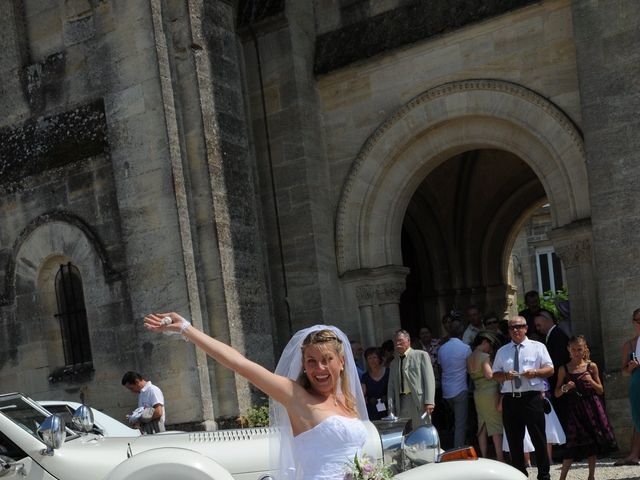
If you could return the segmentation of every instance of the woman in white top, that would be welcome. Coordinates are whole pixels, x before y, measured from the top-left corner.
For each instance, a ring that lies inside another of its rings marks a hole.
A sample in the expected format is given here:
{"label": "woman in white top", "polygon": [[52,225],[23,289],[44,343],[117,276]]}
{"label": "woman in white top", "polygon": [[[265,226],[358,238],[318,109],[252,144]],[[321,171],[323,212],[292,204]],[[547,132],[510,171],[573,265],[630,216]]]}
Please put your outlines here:
{"label": "woman in white top", "polygon": [[367,418],[366,408],[349,343],[345,335],[335,327],[319,325],[297,332],[287,345],[280,359],[275,373],[248,359],[231,347],[209,336],[195,328],[179,314],[173,312],[147,315],[144,320],[145,327],[152,331],[178,333],[202,349],[211,357],[244,377],[272,399],[270,411],[271,422],[280,428],[280,478],[315,480],[343,480],[346,465],[359,453],[367,437],[366,429],[360,420]]}

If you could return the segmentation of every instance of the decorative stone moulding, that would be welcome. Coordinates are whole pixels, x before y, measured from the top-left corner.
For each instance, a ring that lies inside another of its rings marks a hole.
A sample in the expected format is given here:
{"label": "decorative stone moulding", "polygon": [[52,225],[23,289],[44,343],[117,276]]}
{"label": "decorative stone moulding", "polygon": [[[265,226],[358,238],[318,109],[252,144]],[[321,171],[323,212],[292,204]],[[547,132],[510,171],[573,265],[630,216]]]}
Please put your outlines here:
{"label": "decorative stone moulding", "polygon": [[[590,215],[590,209],[583,140],[578,128],[558,107],[532,90],[510,82],[488,79],[453,81],[433,88],[415,97],[385,120],[369,137],[354,160],[343,186],[336,213],[336,252],[338,272],[342,277],[348,271],[397,263],[399,242],[394,240],[405,210],[415,188],[413,184],[447,158],[468,148],[498,148],[513,152],[530,165],[542,183],[552,206],[552,216],[559,226]],[[419,143],[424,165],[417,165],[406,152]],[[495,125],[484,140],[482,130],[470,133],[463,127]],[[430,142],[431,136],[437,136],[436,141]]]}

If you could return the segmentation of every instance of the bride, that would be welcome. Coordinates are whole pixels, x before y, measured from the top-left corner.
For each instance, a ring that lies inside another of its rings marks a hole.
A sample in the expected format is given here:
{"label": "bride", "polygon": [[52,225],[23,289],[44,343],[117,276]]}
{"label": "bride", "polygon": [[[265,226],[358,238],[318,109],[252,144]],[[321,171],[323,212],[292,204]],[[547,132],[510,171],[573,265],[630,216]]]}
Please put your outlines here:
{"label": "bride", "polygon": [[198,330],[176,312],[146,315],[143,326],[152,331],[181,334],[216,360],[244,377],[270,397],[270,416],[271,424],[280,428],[280,478],[314,480],[340,480],[344,478],[346,465],[361,451],[367,437],[367,431],[361,420],[367,418],[366,407],[349,342],[343,332],[332,326],[317,325],[297,332],[287,344],[274,373],[256,363],[249,360],[236,350]]}

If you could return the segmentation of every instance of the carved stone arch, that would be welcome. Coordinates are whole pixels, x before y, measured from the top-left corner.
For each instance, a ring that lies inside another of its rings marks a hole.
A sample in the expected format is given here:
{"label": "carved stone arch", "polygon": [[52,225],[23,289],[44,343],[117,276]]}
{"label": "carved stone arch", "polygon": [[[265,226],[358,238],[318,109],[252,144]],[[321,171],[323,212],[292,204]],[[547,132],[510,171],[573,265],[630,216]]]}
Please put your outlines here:
{"label": "carved stone arch", "polygon": [[468,80],[449,83],[431,89],[416,97],[388,118],[367,140],[355,160],[345,182],[338,206],[336,224],[336,254],[339,274],[364,268],[375,268],[382,265],[401,265],[400,230],[407,206],[418,185],[432,170],[452,156],[469,150],[491,148],[508,151],[518,156],[530,166],[541,182],[551,205],[553,226],[557,228],[590,216],[590,208],[583,142],[579,131],[560,109],[533,91],[512,83],[495,80]]}
{"label": "carved stone arch", "polygon": [[[500,264],[483,263],[483,278],[489,285],[498,284],[508,277],[507,273],[509,264],[510,256],[517,235],[526,219],[530,218],[533,212],[546,201],[546,197],[540,197],[539,185],[536,179],[523,186],[507,199],[496,212],[488,228],[482,248],[482,258],[501,258]],[[523,213],[521,209],[522,204],[531,206]]]}
{"label": "carved stone arch", "polygon": [[[20,252],[26,252],[25,261],[32,262],[36,258],[31,258],[37,251],[30,252],[24,245],[30,238],[33,242],[33,235],[35,231],[49,225],[57,223],[66,225],[76,231],[79,236],[85,239],[97,257],[100,268],[106,281],[110,283],[121,278],[120,273],[115,270],[109,260],[105,247],[98,237],[83,219],[69,212],[59,211],[52,211],[38,216],[25,227],[16,240],[13,250],[13,255],[8,256],[7,263],[5,268],[6,274],[3,293],[0,297],[0,305],[8,305],[12,303],[16,294],[15,288],[16,284],[16,269],[18,265],[18,259],[22,257]],[[77,235],[69,235],[63,238],[52,239],[52,247],[54,243],[61,248],[66,240]]]}
{"label": "carved stone arch", "polygon": [[[56,383],[62,380],[79,384],[93,381],[94,367],[84,364],[80,370],[74,367],[69,370],[62,352],[62,337],[59,331],[60,326],[56,316],[58,312],[54,285],[56,274],[61,264],[71,263],[79,270],[85,306],[90,348],[93,355],[93,365],[99,365],[116,357],[118,352],[115,344],[110,343],[113,330],[110,316],[119,309],[124,315],[123,291],[118,282],[109,283],[106,272],[114,272],[109,268],[105,268],[105,257],[95,236],[88,234],[89,230],[78,218],[59,213],[39,217],[22,232],[14,248],[13,289],[14,315],[20,330],[30,334],[22,336],[21,351],[38,352],[37,356],[16,355],[15,361],[30,383],[22,385],[18,379],[18,388],[29,388],[36,392],[54,390],[53,383],[63,390],[68,383]],[[111,280],[116,276],[112,273]]]}

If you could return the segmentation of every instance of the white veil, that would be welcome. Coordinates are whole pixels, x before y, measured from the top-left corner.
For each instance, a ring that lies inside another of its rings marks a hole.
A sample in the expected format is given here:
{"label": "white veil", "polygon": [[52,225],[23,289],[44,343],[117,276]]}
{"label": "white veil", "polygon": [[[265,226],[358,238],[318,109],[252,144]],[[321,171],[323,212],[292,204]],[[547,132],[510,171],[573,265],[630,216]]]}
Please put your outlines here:
{"label": "white veil", "polygon": [[[355,362],[348,338],[341,330],[334,326],[316,325],[296,332],[286,346],[275,369],[276,374],[297,381],[302,371],[302,343],[309,334],[316,331],[327,329],[333,331],[342,342],[345,360],[345,370],[348,380],[349,388],[355,400],[355,405],[359,418],[363,420],[368,420],[366,405]],[[270,398],[270,425],[276,427],[280,430],[279,447],[279,458],[271,458],[273,471],[279,471],[278,480],[292,480],[296,478],[295,467],[296,463],[293,454],[293,436],[291,424],[287,412],[282,404]]]}

